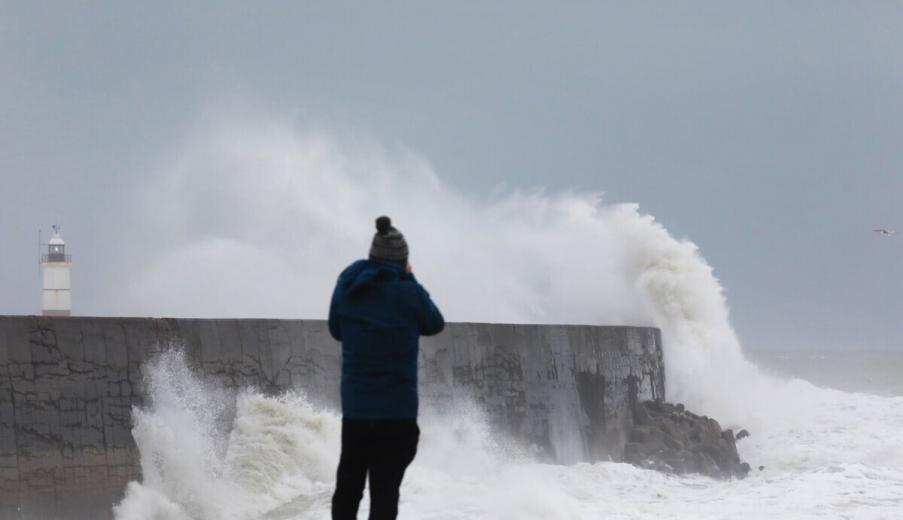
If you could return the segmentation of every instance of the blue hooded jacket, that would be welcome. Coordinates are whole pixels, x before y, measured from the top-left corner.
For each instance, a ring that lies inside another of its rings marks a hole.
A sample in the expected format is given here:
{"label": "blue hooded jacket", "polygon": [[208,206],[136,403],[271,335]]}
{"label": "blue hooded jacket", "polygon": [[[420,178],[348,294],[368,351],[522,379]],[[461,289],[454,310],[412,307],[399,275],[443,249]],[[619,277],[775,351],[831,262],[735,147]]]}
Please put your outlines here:
{"label": "blue hooded jacket", "polygon": [[444,329],[444,319],[427,292],[401,264],[389,261],[359,260],[350,265],[339,276],[332,298],[329,314],[329,329],[332,336],[342,342],[342,370],[341,389],[343,416],[347,418],[376,420],[417,418],[418,405],[418,343],[420,335],[436,335]]}

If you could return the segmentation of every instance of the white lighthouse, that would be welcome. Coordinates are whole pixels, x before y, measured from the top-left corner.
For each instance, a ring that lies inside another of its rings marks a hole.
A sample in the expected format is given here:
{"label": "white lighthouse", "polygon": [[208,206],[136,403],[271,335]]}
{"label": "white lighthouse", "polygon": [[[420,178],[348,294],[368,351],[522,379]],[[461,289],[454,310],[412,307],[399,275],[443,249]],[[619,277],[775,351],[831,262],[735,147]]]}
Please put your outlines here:
{"label": "white lighthouse", "polygon": [[70,269],[72,264],[70,255],[66,254],[64,240],[60,237],[59,226],[53,226],[54,233],[47,245],[47,253],[42,255],[41,262],[43,278],[43,316],[70,316],[71,310],[71,288]]}

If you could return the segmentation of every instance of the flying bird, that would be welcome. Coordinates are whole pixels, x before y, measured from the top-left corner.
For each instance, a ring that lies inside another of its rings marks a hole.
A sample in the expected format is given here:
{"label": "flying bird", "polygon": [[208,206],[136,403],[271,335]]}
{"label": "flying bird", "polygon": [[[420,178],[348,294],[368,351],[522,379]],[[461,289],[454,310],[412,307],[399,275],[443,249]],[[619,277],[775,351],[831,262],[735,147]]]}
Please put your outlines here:
{"label": "flying bird", "polygon": [[897,231],[893,229],[882,228],[878,229],[874,229],[873,231],[882,235],[887,236],[891,236],[895,234],[896,232]]}

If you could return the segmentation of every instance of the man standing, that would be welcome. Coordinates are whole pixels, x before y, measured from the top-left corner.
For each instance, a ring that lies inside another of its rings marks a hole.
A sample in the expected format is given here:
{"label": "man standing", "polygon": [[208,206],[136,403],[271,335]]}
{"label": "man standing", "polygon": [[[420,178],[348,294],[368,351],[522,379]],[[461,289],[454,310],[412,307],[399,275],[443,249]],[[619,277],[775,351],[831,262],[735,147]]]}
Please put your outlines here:
{"label": "man standing", "polygon": [[357,260],[341,273],[334,291],[329,311],[329,329],[332,336],[342,342],[342,445],[335,492],[332,499],[332,519],[337,520],[355,520],[368,473],[371,508],[369,520],[389,520],[397,517],[399,489],[405,470],[415,456],[420,432],[416,420],[418,411],[417,368],[419,335],[436,335],[444,329],[444,319],[427,292],[414,278],[408,258],[408,246],[402,234],[392,226],[389,217],[381,216],[376,221],[377,232],[374,236],[368,260]]}

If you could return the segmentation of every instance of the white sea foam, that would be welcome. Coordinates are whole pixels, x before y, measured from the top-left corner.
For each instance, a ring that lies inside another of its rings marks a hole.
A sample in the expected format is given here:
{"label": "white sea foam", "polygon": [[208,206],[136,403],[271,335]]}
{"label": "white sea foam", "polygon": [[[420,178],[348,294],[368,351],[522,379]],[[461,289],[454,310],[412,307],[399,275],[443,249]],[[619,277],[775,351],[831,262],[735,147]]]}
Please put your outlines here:
{"label": "white sea foam", "polygon": [[151,400],[148,408],[135,410],[133,434],[141,454],[142,484],[130,483],[125,501],[116,508],[117,518],[129,519],[148,518],[239,519],[254,518],[298,496],[322,491],[333,475],[340,436],[340,423],[334,414],[314,409],[303,397],[290,395],[269,399],[249,390],[234,393],[208,385],[190,372],[181,353],[172,351],[155,360],[146,370]]}
{"label": "white sea foam", "polygon": [[[531,461],[529,454],[508,450],[504,439],[493,438],[479,409],[466,407],[441,417],[426,413],[421,419],[423,433],[418,457],[409,470],[402,491],[401,519],[494,520],[516,519],[559,520],[607,518],[637,519],[680,518],[895,518],[903,506],[903,448],[894,436],[903,426],[903,399],[819,390],[823,398],[813,401],[805,420],[773,425],[740,442],[744,458],[767,467],[742,481],[717,482],[698,476],[673,477],[616,463],[552,465]],[[311,407],[303,396],[264,397],[249,390],[233,396],[206,385],[188,371],[181,356],[171,352],[149,370],[154,396],[149,406],[136,416],[135,437],[142,454],[143,483],[132,483],[116,512],[117,520],[247,520],[261,518],[276,520],[327,518],[339,447],[339,416]],[[793,382],[793,387],[807,387],[807,382]]]}
{"label": "white sea foam", "polygon": [[[345,262],[364,255],[374,215],[388,212],[409,238],[415,269],[450,320],[656,325],[663,330],[669,398],[754,433],[740,444],[742,458],[767,468],[743,481],[715,482],[699,477],[670,477],[620,464],[543,465],[504,449],[505,439],[492,439],[478,410],[464,410],[450,417],[424,417],[420,453],[404,483],[401,519],[739,518],[896,518],[903,507],[903,449],[895,438],[903,423],[903,399],[842,393],[763,375],[743,357],[718,280],[692,243],[676,239],[635,205],[605,205],[598,194],[505,191],[487,198],[468,197],[443,184],[424,161],[406,152],[387,152],[369,143],[347,142],[296,132],[287,123],[253,119],[211,121],[147,190],[154,222],[180,246],[140,265],[130,301],[120,303],[134,313],[224,316],[322,317],[335,275]],[[268,398],[247,391],[233,395],[207,386],[189,374],[179,357],[171,354],[149,370],[152,403],[135,414],[135,437],[142,454],[143,482],[131,484],[116,513],[119,520],[174,519],[327,518],[338,445],[338,416],[312,408],[302,396]]]}

